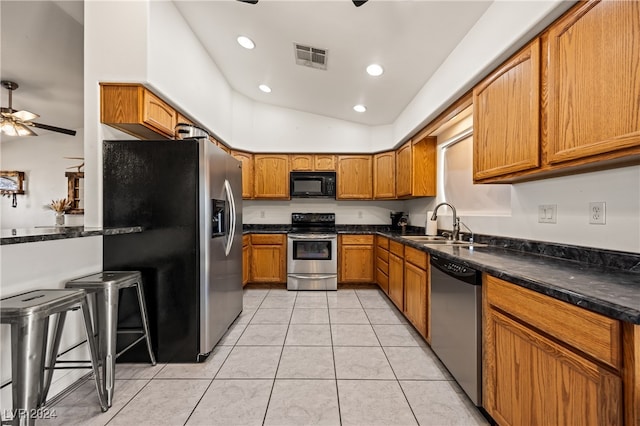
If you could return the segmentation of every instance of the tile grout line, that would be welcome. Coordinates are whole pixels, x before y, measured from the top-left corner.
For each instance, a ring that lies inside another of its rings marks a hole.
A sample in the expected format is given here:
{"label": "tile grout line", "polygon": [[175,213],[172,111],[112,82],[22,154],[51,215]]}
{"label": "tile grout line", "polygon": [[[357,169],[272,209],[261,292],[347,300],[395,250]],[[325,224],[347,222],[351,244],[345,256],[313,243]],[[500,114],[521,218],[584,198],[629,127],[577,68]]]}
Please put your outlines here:
{"label": "tile grout line", "polygon": [[333,337],[333,323],[331,319],[330,307],[328,301],[328,296],[327,298],[327,313],[329,320],[329,330],[331,345],[331,349],[333,365],[335,384],[336,392],[337,404],[339,419],[339,424],[342,425],[342,412],[340,402],[340,397],[338,385],[337,371],[336,368],[335,352],[334,348],[335,348]]}
{"label": "tile grout line", "polygon": [[[296,294],[294,298],[293,308],[292,308],[288,325],[287,323],[287,328],[281,348],[280,354],[274,375],[272,384],[267,403],[263,417],[262,424],[264,426],[271,401],[278,371],[279,369],[283,354],[287,336],[289,332],[289,328],[291,324],[291,318],[293,314],[293,310],[295,309],[295,305],[298,295]],[[270,290],[267,295],[272,291]]]}

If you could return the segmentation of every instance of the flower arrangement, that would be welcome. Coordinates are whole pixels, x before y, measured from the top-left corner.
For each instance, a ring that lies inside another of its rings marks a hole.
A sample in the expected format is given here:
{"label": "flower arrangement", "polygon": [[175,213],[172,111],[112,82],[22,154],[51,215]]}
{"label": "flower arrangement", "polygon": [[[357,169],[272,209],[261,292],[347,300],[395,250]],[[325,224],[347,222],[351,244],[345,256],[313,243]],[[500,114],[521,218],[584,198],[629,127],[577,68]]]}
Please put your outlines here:
{"label": "flower arrangement", "polygon": [[64,199],[52,200],[51,202],[47,207],[52,210],[56,212],[57,214],[64,213],[70,209],[72,205],[70,201],[69,202],[66,198],[62,198]]}

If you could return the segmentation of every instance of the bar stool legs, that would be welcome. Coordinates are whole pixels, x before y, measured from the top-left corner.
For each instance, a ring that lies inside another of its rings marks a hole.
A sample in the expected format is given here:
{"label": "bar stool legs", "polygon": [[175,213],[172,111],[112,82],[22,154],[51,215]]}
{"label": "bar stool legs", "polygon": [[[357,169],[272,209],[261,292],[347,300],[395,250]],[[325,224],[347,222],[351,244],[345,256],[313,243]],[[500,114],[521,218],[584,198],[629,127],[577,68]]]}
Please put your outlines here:
{"label": "bar stool legs", "polygon": [[154,354],[152,348],[150,339],[148,336],[150,336],[148,321],[148,317],[146,309],[146,303],[144,297],[144,293],[140,282],[136,286],[138,298],[141,314],[143,330],[144,330],[145,336],[147,336],[146,340],[147,349],[149,354],[151,363],[155,366],[156,362]]}

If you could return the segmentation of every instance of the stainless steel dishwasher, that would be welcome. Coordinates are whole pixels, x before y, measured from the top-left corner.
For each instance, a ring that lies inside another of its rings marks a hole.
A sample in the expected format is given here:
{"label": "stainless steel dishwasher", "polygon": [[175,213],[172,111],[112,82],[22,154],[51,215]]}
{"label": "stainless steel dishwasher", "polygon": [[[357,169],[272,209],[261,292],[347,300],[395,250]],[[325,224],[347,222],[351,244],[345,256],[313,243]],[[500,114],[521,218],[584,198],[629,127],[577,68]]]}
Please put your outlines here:
{"label": "stainless steel dishwasher", "polygon": [[482,406],[482,380],[481,301],[481,275],[478,271],[458,263],[444,259],[436,255],[431,255],[431,346],[433,350],[476,406]]}

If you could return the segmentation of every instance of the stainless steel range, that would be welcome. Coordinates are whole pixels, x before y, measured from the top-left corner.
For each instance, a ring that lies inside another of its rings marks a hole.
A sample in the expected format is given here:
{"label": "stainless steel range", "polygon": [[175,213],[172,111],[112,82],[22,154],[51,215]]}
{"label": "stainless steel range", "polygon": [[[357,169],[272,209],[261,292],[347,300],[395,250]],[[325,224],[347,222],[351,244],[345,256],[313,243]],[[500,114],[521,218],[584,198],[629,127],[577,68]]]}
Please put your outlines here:
{"label": "stainless steel range", "polygon": [[287,290],[337,290],[337,235],[335,227],[335,213],[292,213],[292,229],[288,235]]}

